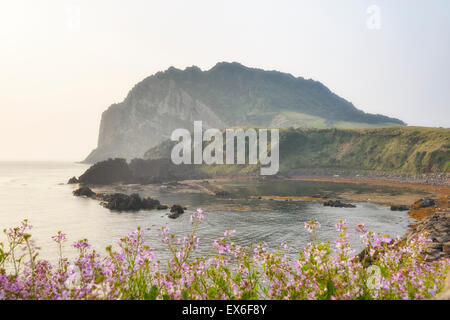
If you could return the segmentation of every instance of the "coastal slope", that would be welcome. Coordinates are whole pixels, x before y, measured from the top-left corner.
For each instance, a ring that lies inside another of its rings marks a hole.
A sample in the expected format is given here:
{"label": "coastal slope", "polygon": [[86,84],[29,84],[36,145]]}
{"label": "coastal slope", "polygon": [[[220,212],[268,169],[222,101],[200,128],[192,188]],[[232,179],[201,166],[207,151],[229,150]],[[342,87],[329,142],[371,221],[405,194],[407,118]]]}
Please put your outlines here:
{"label": "coastal slope", "polygon": [[[439,174],[448,175],[450,171],[450,129],[415,127],[394,127],[390,128],[366,129],[313,129],[289,128],[280,130],[280,173],[285,175],[292,176],[305,173],[320,172],[325,175],[345,171],[353,174],[370,172],[399,174],[406,175],[431,174]],[[211,165],[201,167],[204,172],[214,176],[258,174],[259,170],[259,165]],[[148,159],[169,158],[174,142],[166,141],[145,152],[144,158]]]}

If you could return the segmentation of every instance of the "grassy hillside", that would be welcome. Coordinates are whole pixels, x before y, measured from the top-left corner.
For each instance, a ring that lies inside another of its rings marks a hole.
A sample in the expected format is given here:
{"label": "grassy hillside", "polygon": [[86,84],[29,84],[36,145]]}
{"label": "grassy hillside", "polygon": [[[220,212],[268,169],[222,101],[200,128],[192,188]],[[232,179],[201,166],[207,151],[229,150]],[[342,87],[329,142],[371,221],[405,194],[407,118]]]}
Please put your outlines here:
{"label": "grassy hillside", "polygon": [[[372,170],[380,172],[403,174],[450,173],[450,129],[415,127],[393,127],[378,129],[284,129],[280,130],[280,173],[286,173],[299,169],[327,168],[357,170]],[[211,174],[248,174],[258,170],[258,165],[214,165],[212,166],[203,166],[202,171]],[[169,157],[174,142],[168,141],[146,152],[146,158]]]}
{"label": "grassy hillside", "polygon": [[442,129],[411,127],[395,127],[382,129],[364,129],[354,130],[350,129],[304,130],[289,129],[283,130],[280,136],[280,171],[287,171],[297,168],[320,167],[371,170],[387,172],[412,174],[425,173],[438,173],[450,171],[450,129]]}
{"label": "grassy hillside", "polygon": [[270,123],[269,127],[280,128],[287,128],[291,127],[296,128],[315,128],[319,129],[334,128],[348,129],[355,128],[378,128],[398,126],[399,125],[391,122],[366,123],[362,122],[340,121],[330,121],[330,120],[320,116],[315,116],[299,112],[284,110],[282,111],[272,116],[274,116]]}

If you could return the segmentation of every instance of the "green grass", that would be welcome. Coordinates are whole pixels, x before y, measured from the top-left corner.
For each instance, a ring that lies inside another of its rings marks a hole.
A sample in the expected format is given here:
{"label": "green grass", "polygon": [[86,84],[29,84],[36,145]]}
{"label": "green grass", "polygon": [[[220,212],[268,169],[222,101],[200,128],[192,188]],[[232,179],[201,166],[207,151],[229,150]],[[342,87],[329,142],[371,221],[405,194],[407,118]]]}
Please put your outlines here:
{"label": "green grass", "polygon": [[447,163],[450,158],[450,129],[437,129],[414,127],[391,127],[393,128],[373,129],[346,130],[340,129],[310,130],[290,129],[281,131],[280,152],[280,163],[282,172],[297,168],[320,167],[372,170],[387,172],[411,174],[426,173],[445,173],[450,171]]}
{"label": "green grass", "polygon": [[[295,169],[325,168],[358,170],[370,170],[381,172],[401,174],[450,173],[450,129],[418,127],[392,127],[390,128],[341,129],[332,128],[326,129],[295,128],[280,129],[280,173],[286,173]],[[212,175],[224,175],[251,174],[257,170],[259,166],[225,165],[205,166],[201,170]],[[169,157],[172,145],[169,140],[146,152],[146,157]],[[302,117],[297,118],[293,117],[294,121]]]}

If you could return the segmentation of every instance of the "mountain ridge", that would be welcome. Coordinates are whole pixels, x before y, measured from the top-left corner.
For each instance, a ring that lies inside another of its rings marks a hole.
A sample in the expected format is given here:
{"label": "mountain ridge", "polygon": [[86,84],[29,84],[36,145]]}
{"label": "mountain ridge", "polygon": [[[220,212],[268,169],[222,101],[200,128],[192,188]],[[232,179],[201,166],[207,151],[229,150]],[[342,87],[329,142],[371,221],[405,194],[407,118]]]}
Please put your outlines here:
{"label": "mountain ridge", "polygon": [[298,127],[386,127],[405,124],[401,120],[385,116],[366,113],[358,109],[351,103],[335,94],[328,88],[318,81],[296,77],[291,74],[248,67],[236,62],[220,62],[210,69],[203,71],[197,66],[188,67],[183,70],[172,67],[154,74],[137,83],[128,93],[123,102],[112,104],[102,115],[97,149],[91,152],[84,162],[92,163],[109,158],[118,157],[129,159],[140,157],[150,148],[169,138],[172,131],[177,128],[192,129],[194,120],[202,120],[204,128],[215,128],[222,129],[233,126]]}

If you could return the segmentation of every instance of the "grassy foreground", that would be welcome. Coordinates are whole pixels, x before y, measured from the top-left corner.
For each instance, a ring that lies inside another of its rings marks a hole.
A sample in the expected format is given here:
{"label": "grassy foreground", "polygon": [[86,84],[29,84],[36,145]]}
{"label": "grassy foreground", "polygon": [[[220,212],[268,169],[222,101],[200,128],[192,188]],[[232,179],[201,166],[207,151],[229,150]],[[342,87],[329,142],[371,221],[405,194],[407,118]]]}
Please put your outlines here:
{"label": "grassy foreground", "polygon": [[[145,245],[145,232],[139,229],[120,239],[115,246],[106,248],[107,253],[102,255],[91,248],[86,238],[71,245],[78,250],[78,257],[73,260],[64,257],[62,248],[67,236],[60,232],[52,237],[59,249],[60,255],[59,261],[55,264],[37,257],[39,252],[29,232],[31,226],[26,220],[18,227],[4,230],[8,241],[0,244],[0,299],[423,299],[432,298],[442,290],[445,277],[450,265],[449,259],[426,263],[423,253],[429,242],[424,234],[406,244],[398,239],[394,240],[385,235],[373,234],[360,223],[356,229],[366,247],[364,256],[357,256],[348,243],[347,225],[342,220],[336,225],[337,239],[334,243],[318,243],[315,239],[319,224],[313,220],[305,224],[306,231],[311,234],[311,241],[304,249],[292,248],[283,243],[277,250],[270,250],[262,244],[243,248],[232,241],[234,230],[228,230],[212,244],[212,253],[201,256],[192,254],[198,249],[200,240],[195,233],[197,227],[205,217],[205,212],[199,209],[191,215],[192,233],[178,239],[164,226],[159,235],[172,255],[166,264],[158,260],[151,248]],[[296,259],[291,258],[293,252],[299,252]]]}

